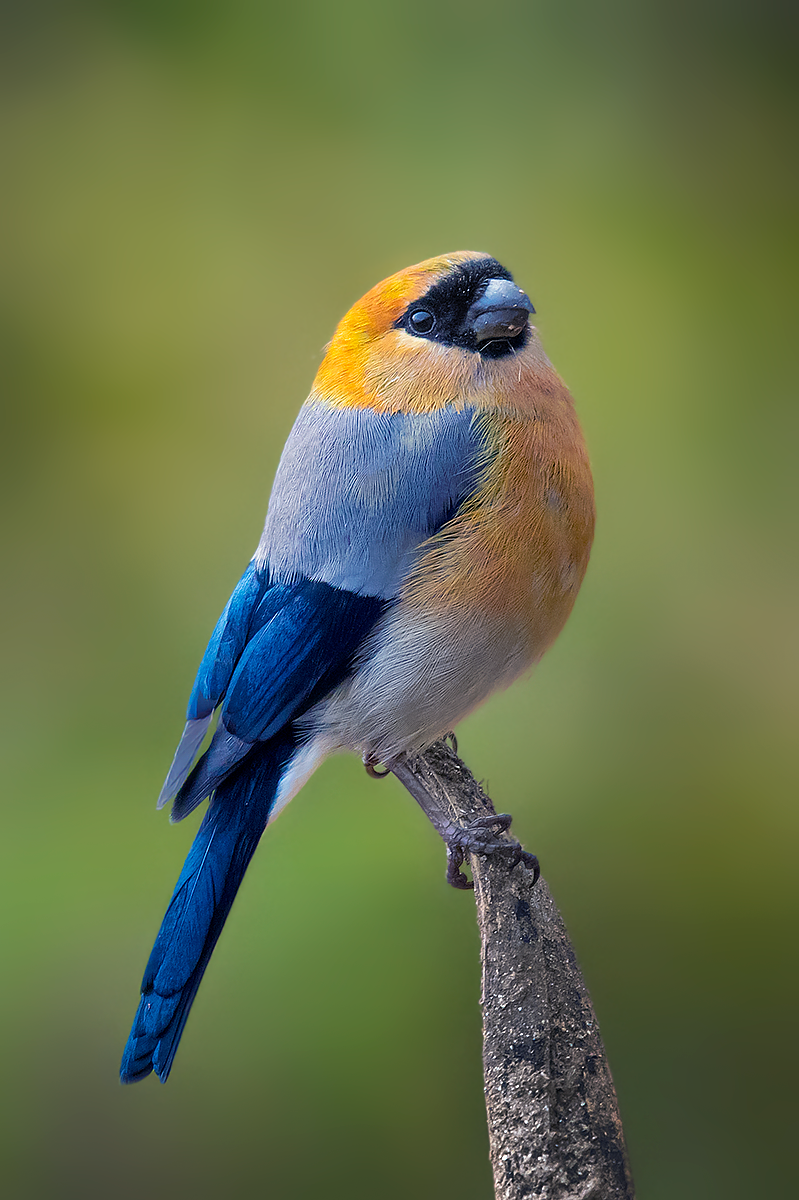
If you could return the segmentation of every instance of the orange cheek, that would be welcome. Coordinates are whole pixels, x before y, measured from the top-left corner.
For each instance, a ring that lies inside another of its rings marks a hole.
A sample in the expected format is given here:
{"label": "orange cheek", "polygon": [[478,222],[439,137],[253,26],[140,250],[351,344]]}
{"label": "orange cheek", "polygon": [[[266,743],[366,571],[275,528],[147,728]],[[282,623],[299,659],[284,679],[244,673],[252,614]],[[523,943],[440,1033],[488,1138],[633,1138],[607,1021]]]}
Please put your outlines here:
{"label": "orange cheek", "polygon": [[348,406],[367,406],[368,398],[364,383],[364,366],[369,354],[369,347],[354,337],[347,337],[339,340],[334,348],[330,350],[321,364],[314,382],[311,395],[335,405]]}
{"label": "orange cheek", "polygon": [[335,406],[366,406],[384,412],[430,412],[449,404],[461,406],[470,402],[470,393],[474,390],[475,356],[467,355],[461,350],[413,337],[398,329],[392,329],[378,339],[365,340],[352,331],[338,338],[321,365],[314,383],[312,395]]}

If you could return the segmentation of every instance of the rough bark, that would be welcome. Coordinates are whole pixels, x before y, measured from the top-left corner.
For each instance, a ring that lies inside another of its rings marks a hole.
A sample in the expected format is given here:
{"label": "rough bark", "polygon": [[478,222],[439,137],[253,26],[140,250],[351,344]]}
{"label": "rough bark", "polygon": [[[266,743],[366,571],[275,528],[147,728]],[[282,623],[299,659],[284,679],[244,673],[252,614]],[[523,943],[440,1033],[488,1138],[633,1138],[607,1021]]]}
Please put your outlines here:
{"label": "rough bark", "polygon": [[[511,855],[469,855],[473,875],[482,952],[482,994],[485,1088],[491,1156],[497,1200],[537,1197],[546,1200],[635,1200],[615,1091],[593,1008],[562,919],[542,878],[533,886],[534,875],[521,864],[510,868]],[[462,825],[495,812],[490,800],[449,746],[442,741],[415,760],[404,760],[397,774],[410,773],[435,802],[442,818]],[[511,845],[511,835],[501,835]]]}

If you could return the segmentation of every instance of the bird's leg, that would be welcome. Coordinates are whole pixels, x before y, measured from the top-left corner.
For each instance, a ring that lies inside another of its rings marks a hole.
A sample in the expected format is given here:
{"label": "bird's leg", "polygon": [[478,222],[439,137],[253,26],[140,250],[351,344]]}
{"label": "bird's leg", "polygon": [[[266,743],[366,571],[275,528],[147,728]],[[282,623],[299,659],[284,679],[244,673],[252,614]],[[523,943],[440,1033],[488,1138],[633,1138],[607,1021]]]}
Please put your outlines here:
{"label": "bird's leg", "polygon": [[510,814],[497,814],[476,818],[463,826],[454,821],[411,769],[406,758],[402,756],[390,762],[390,770],[413,796],[446,844],[447,850],[447,881],[454,887],[465,890],[475,887],[460,870],[467,853],[486,855],[503,852],[509,856],[511,868],[521,862],[534,873],[534,883],[538,878],[540,871],[536,856],[523,850],[519,842],[503,840],[500,835],[507,831],[512,821]]}

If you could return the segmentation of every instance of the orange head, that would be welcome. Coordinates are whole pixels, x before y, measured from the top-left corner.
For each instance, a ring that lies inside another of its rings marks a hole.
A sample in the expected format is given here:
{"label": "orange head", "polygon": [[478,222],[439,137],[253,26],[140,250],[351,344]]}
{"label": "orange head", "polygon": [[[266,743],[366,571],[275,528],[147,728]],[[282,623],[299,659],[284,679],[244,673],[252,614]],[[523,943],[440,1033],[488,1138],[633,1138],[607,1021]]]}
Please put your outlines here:
{"label": "orange head", "polygon": [[527,316],[535,310],[524,292],[514,284],[509,272],[488,254],[461,251],[427,260],[405,269],[376,285],[350,309],[338,326],[314,382],[311,398],[336,407],[367,407],[387,412],[429,412],[444,405],[519,408],[514,394],[525,375],[523,391],[529,391],[532,371],[539,387],[547,385],[547,374],[556,379]]}

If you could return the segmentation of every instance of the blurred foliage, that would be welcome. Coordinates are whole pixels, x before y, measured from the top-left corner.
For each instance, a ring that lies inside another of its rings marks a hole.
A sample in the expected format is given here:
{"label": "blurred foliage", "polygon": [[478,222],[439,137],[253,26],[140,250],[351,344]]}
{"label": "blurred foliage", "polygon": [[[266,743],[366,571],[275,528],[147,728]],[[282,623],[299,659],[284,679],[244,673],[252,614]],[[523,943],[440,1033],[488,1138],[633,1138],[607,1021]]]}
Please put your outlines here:
{"label": "blurred foliage", "polygon": [[593,562],[570,626],[534,677],[494,700],[459,729],[462,753],[542,861],[578,948],[610,1053],[642,1200],[787,1195],[792,1169],[796,1068],[786,1050],[796,980],[790,969],[796,793],[796,182],[790,9],[762,3],[509,0],[271,5],[260,0],[33,0],[3,5],[0,132],[4,167],[0,308],[6,418],[2,441],[4,693],[3,958],[3,1176],[15,1198],[173,1196],[488,1197],[490,1184],[480,1082],[477,938],[470,899],[445,888],[443,848],[396,784],[370,782],[355,759],[327,763],[262,844],[200,993],[169,1085],[120,1089],[115,1076],[145,960],[192,832],[152,811],[203,643],[257,540],[280,448],[337,319],[377,279],[427,255],[463,247],[492,251],[533,296],[545,346],[576,395],[594,459],[600,520]]}

